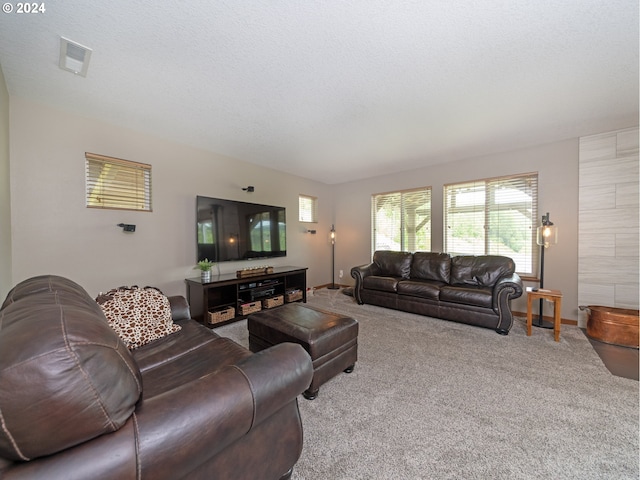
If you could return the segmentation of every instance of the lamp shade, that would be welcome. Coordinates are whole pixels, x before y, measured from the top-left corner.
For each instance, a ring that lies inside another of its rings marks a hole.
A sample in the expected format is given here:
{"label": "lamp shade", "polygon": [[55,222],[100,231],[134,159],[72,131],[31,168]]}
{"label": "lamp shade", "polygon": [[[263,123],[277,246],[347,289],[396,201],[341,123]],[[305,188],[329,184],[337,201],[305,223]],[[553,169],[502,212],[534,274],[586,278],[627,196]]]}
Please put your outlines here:
{"label": "lamp shade", "polygon": [[543,215],[541,225],[537,229],[537,236],[536,240],[537,244],[543,246],[547,249],[550,245],[554,245],[558,243],[558,229],[549,219],[549,213],[545,214],[547,215]]}

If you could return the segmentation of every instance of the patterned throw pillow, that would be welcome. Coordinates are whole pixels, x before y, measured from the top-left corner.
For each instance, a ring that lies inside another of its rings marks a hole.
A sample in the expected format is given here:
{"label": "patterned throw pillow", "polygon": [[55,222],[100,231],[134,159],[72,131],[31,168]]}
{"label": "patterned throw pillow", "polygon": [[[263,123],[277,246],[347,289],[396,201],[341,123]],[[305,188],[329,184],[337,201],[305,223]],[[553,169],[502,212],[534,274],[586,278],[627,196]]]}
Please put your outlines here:
{"label": "patterned throw pillow", "polygon": [[133,286],[129,287],[121,287],[111,290],[105,294],[100,294],[96,299],[107,319],[109,324],[122,339],[129,349],[135,349],[145,344],[180,330],[180,326],[173,323],[170,304],[168,298],[159,290],[153,287],[144,287]]}

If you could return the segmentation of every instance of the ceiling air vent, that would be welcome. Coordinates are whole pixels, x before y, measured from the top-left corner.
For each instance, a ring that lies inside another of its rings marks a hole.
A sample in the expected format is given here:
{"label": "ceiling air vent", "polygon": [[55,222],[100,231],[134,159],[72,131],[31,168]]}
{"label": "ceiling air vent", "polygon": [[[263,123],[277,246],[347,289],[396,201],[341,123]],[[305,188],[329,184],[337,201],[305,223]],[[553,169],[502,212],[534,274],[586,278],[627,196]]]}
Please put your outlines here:
{"label": "ceiling air vent", "polygon": [[86,77],[87,72],[92,50],[68,39],[61,37],[60,40],[60,52],[59,67],[64,70],[70,71],[77,75],[80,75]]}

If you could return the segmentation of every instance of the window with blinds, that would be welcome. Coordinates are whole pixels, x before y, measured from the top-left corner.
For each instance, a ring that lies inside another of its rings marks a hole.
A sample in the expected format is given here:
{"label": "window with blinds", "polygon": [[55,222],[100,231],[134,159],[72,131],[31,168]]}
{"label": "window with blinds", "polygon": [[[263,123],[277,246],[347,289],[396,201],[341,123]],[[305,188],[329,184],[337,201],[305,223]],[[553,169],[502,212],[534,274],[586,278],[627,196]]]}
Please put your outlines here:
{"label": "window with blinds", "polygon": [[536,274],[538,251],[536,243],[537,202],[538,178],[537,173],[527,174],[481,180],[444,186],[444,194],[445,210],[444,215],[445,229],[444,250],[451,255],[503,255],[514,259],[518,274]]}
{"label": "window with blinds", "polygon": [[406,251],[431,251],[431,187],[424,187],[419,189],[377,194],[372,195],[372,251],[381,250]]}
{"label": "window with blinds", "polygon": [[86,203],[87,208],[120,209],[145,211],[152,212],[151,191],[151,165],[94,154],[86,152],[85,157]]}
{"label": "window with blinds", "polygon": [[301,222],[318,223],[317,212],[317,197],[299,194],[299,221]]}

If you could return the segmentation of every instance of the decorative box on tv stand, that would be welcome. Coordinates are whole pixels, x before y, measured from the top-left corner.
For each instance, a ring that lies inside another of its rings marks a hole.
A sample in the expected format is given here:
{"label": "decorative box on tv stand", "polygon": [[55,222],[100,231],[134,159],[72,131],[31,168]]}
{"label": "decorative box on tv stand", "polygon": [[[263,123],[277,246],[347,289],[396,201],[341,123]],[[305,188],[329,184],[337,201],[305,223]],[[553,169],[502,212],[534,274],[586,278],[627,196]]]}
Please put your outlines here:
{"label": "decorative box on tv stand", "polygon": [[274,270],[272,266],[261,266],[259,267],[251,267],[239,270],[236,273],[237,278],[243,278],[262,275],[269,274],[273,273]]}

